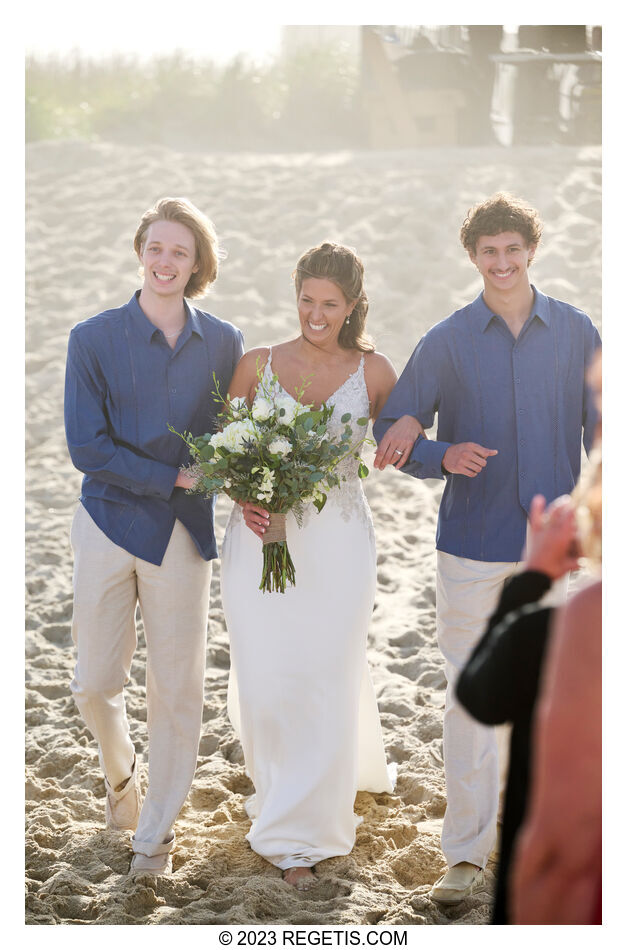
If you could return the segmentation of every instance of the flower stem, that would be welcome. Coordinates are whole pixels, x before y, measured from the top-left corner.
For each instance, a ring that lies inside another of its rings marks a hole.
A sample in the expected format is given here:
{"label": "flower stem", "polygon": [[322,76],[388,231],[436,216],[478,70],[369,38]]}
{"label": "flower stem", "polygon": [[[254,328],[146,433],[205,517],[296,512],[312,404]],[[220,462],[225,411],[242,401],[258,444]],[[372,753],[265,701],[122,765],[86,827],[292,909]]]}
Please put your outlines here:
{"label": "flower stem", "polygon": [[284,593],[287,585],[295,586],[295,568],[286,541],[275,541],[263,546],[263,565],[261,582],[258,588],[264,592],[279,592]]}

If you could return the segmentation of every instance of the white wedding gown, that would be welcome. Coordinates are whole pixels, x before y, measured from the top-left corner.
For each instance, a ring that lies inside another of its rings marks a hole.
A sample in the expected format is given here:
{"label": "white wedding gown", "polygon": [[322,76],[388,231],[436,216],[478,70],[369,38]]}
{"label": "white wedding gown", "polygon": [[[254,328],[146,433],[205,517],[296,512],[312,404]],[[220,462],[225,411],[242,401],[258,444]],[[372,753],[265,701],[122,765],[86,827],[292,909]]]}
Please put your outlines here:
{"label": "white wedding gown", "polygon": [[[283,594],[258,591],[262,567],[262,543],[244,523],[239,505],[234,505],[225,536],[221,564],[222,599],[231,645],[228,713],[243,747],[246,769],[256,789],[245,805],[253,823],[247,837],[254,851],[278,867],[311,866],[326,858],[351,852],[359,819],[352,812],[356,791],[392,792],[396,776],[396,765],[386,766],[379,715],[366,659],[367,633],[375,598],[376,554],[371,514],[357,474],[357,462],[352,456],[340,463],[347,480],[331,491],[321,513],[308,504],[301,529],[290,512],[287,518],[287,537],[296,572],[296,584]],[[335,407],[330,425],[338,434],[342,431],[341,415],[350,411],[354,437],[357,419],[369,416],[363,356],[359,367],[327,402]],[[264,373],[268,384],[272,375],[271,352]]]}

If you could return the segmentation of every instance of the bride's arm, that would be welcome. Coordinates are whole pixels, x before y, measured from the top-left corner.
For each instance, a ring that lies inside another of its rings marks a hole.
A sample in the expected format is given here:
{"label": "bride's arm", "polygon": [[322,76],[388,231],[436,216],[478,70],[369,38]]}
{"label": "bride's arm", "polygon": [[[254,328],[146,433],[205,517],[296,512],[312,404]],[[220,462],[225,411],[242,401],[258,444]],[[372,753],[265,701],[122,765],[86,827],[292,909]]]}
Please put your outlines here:
{"label": "bride's arm", "polygon": [[257,347],[245,353],[239,361],[236,367],[228,389],[228,395],[231,399],[236,398],[245,398],[249,406],[252,405],[259,380],[258,375],[258,367],[263,370],[267,361],[269,353],[269,347]]}
{"label": "bride's arm", "polygon": [[[229,386],[228,393],[228,398],[245,398],[249,406],[252,405],[259,380],[258,369],[264,369],[269,355],[269,347],[260,347],[251,350],[244,354],[237,365]],[[268,513],[266,510],[251,502],[238,502],[241,507],[245,523],[261,540],[269,523]]]}
{"label": "bride's arm", "polygon": [[370,402],[370,417],[373,421],[377,418],[398,378],[392,362],[384,354],[374,352],[367,355],[364,367],[365,378]]}
{"label": "bride's arm", "polygon": [[[414,416],[406,415],[398,419],[386,433],[377,450],[374,467],[382,469],[388,464],[393,464],[397,468],[401,468],[409,458],[414,444],[420,435],[427,438],[420,422]],[[366,380],[371,406],[371,417],[374,421],[378,417],[398,379],[395,369],[387,357],[379,353],[372,353],[366,360],[365,366]]]}

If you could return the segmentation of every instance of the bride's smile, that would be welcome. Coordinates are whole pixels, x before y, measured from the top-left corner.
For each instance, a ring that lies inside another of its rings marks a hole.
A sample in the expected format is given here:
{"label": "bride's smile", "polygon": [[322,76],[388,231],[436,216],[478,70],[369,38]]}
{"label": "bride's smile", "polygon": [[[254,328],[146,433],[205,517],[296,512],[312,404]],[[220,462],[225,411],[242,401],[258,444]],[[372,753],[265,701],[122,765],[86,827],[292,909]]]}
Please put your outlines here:
{"label": "bride's smile", "polygon": [[319,345],[323,343],[336,343],[343,325],[353,308],[355,301],[347,301],[342,291],[333,281],[323,278],[310,277],[303,280],[297,302],[299,318],[304,339]]}

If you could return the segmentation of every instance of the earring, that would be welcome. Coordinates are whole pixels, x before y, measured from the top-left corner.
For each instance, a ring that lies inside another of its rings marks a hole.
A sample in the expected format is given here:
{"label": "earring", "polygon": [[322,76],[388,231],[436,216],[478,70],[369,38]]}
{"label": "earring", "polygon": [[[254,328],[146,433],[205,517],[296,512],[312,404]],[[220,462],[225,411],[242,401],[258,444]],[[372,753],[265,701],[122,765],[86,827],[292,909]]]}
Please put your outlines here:
{"label": "earring", "polygon": [[347,325],[347,327],[350,323],[350,318],[352,311],[348,314],[347,315],[345,321],[345,325]]}

